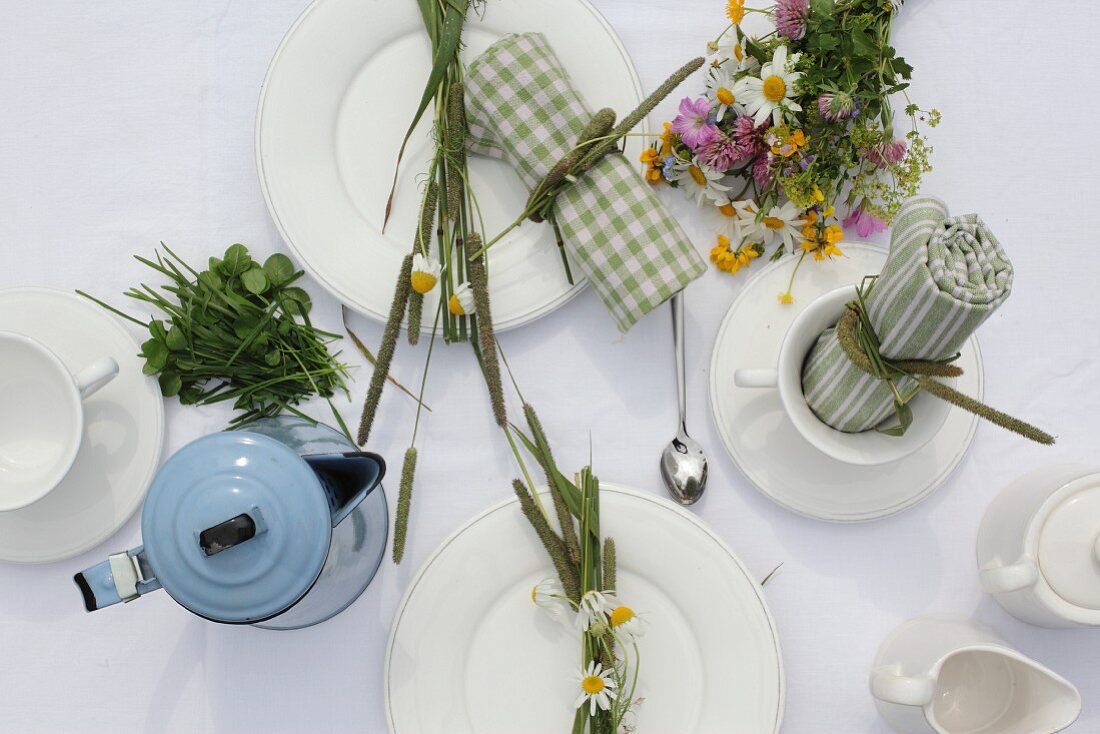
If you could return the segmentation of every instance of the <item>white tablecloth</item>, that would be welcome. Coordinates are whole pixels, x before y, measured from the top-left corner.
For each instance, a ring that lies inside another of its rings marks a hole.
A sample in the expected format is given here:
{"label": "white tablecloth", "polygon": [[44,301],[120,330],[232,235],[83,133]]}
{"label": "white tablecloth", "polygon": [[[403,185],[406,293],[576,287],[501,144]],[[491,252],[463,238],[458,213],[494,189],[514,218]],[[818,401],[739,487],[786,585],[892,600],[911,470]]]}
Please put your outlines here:
{"label": "white tablecloth", "polygon": [[[745,280],[711,271],[688,291],[689,425],[711,455],[710,491],[697,508],[760,578],[782,561],[766,592],[781,635],[788,683],[785,731],[796,734],[885,733],[867,690],[867,669],[880,640],[903,619],[930,612],[973,615],[1078,685],[1086,705],[1074,732],[1100,732],[1100,632],[1043,630],[1018,623],[978,591],[974,559],[974,533],[987,502],[1013,477],[1050,461],[1096,461],[1100,275],[1093,209],[1100,159],[1093,132],[1100,61],[1092,52],[1100,7],[1070,0],[909,0],[896,27],[896,44],[917,69],[911,96],[943,111],[944,123],[933,133],[935,169],[924,190],[942,196],[956,211],[978,211],[1002,240],[1016,266],[1015,295],[981,330],[989,400],[1057,431],[1055,448],[1038,448],[984,424],[960,469],[933,498],[897,517],[861,526],[838,526],[803,519],[776,506],[750,486],[721,448],[706,402],[709,357],[719,320]],[[128,255],[149,252],[161,240],[194,260],[239,241],[262,253],[284,249],[262,201],[254,166],[253,125],[258,91],[268,61],[306,0],[167,2],[6,2],[0,57],[0,286],[39,285],[116,294],[150,275]],[[416,509],[405,564],[386,564],[367,592],[348,612],[312,630],[278,633],[207,623],[182,611],[164,594],[92,615],[84,614],[71,574],[139,541],[136,517],[108,542],[79,558],[42,567],[0,566],[0,732],[383,732],[383,657],[391,616],[416,568],[442,539],[480,509],[509,495],[513,463],[496,430],[468,348],[438,349],[428,401],[437,410],[423,423]],[[668,317],[658,312],[621,337],[591,291],[548,318],[501,339],[530,401],[540,408],[564,466],[583,464],[591,438],[601,477],[660,494],[656,457],[673,432],[676,410]],[[723,0],[595,0],[630,50],[646,88],[652,88],[723,26]],[[376,448],[397,464],[408,438],[413,402],[393,391],[384,398]],[[224,424],[224,412],[181,408],[168,404],[168,452]],[[419,375],[422,351],[401,349],[393,371],[405,382]],[[339,325],[339,305],[311,284],[321,325]],[[711,238],[678,200],[674,206],[705,253]],[[357,319],[357,329],[370,345],[378,342],[380,327]],[[367,382],[359,380],[346,414],[355,416]]]}

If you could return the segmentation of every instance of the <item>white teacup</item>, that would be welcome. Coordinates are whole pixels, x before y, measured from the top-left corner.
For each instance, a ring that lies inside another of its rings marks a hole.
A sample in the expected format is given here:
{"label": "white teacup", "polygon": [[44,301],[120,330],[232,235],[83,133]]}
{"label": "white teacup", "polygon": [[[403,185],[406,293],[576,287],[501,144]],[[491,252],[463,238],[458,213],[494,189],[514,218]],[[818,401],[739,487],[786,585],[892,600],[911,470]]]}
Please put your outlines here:
{"label": "white teacup", "polygon": [[891,436],[872,430],[859,433],[847,433],[839,431],[824,423],[813,413],[805,399],[802,387],[802,375],[804,362],[823,331],[835,326],[843,314],[847,304],[856,298],[854,286],[845,286],[821,296],[809,304],[796,317],[782,340],[777,369],[737,369],[734,375],[735,385],[744,388],[777,388],[786,413],[795,427],[809,443],[830,457],[849,464],[871,466],[897,461],[921,449],[939,432],[948,416],[951,406],[947,403],[922,393],[909,402],[913,412],[913,423],[903,436]]}
{"label": "white teacup", "polygon": [[1100,627],[1100,471],[1085,466],[1067,466],[1044,467],[1012,483],[990,504],[980,526],[977,543],[977,561],[982,585],[1009,613],[1026,622],[1047,627]]}
{"label": "white teacup", "polygon": [[880,713],[895,730],[904,734],[972,734],[979,731],[1000,734],[1055,733],[1074,723],[1081,711],[1081,696],[1075,687],[1063,678],[1007,645],[994,631],[959,617],[923,617],[903,624],[881,645],[871,675],[871,690]]}
{"label": "white teacup", "polygon": [[0,511],[16,510],[40,500],[58,485],[68,473],[79,451],[84,427],[83,400],[105,385],[118,374],[119,367],[115,359],[108,357],[97,360],[74,376],[53,352],[29,337],[9,332],[0,332]]}

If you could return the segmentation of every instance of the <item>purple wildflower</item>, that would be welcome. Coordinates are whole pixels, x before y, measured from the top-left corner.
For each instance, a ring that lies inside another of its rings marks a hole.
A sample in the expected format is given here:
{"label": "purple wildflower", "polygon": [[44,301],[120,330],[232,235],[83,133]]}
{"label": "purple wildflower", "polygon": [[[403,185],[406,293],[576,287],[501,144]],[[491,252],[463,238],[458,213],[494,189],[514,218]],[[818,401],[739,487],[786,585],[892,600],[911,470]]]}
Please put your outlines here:
{"label": "purple wildflower", "polygon": [[763,139],[763,133],[768,129],[768,125],[755,126],[752,117],[747,116],[737,118],[732,135],[733,139],[741,149],[745,151],[745,157],[750,157],[762,154],[766,149]]}
{"label": "purple wildflower", "polygon": [[881,142],[862,151],[863,156],[880,168],[886,168],[890,165],[899,163],[905,156],[907,149],[907,143],[901,139],[895,139],[891,141]]}
{"label": "purple wildflower", "polygon": [[776,29],[779,34],[793,40],[801,40],[806,33],[807,19],[809,12],[809,0],[776,0],[775,15]]}
{"label": "purple wildflower", "polygon": [[822,94],[818,100],[818,109],[822,117],[831,122],[850,119],[857,115],[858,111],[855,100],[848,93],[840,92],[835,94],[831,93]]}
{"label": "purple wildflower", "polygon": [[854,226],[859,236],[866,237],[883,230],[887,228],[884,222],[860,207],[850,212],[849,216],[843,220],[842,226],[846,229],[850,229]]}
{"label": "purple wildflower", "polygon": [[700,98],[694,101],[689,98],[685,98],[680,102],[679,113],[670,126],[671,131],[680,135],[682,142],[694,151],[699,148],[713,141],[718,133],[717,128],[708,121],[710,113],[710,102],[705,98]]}
{"label": "purple wildflower", "polygon": [[758,157],[753,165],[753,174],[754,180],[758,189],[765,189],[772,183],[772,177],[769,166],[770,166],[769,156],[765,154]]}
{"label": "purple wildflower", "polygon": [[711,142],[700,147],[697,152],[698,159],[706,165],[718,171],[725,172],[729,171],[734,164],[751,156],[748,152],[735,141],[720,131]]}

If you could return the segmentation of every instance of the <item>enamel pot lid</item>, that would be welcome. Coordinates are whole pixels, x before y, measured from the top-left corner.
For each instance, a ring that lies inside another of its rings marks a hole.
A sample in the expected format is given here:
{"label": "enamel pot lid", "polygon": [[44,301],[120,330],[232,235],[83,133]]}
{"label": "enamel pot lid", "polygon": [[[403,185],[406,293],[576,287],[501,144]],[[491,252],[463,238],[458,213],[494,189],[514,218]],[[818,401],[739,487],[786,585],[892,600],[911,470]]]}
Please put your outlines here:
{"label": "enamel pot lid", "polygon": [[1077,480],[1063,488],[1061,501],[1051,509],[1040,531],[1038,545],[1038,560],[1043,575],[1053,590],[1067,602],[1083,609],[1100,611],[1100,474],[1093,474]]}
{"label": "enamel pot lid", "polygon": [[242,431],[232,431],[206,436],[184,447],[164,464],[151,486],[142,515],[144,554],[159,583],[177,602],[194,613],[218,622],[251,623],[270,618],[289,608],[309,591],[326,561],[331,539],[331,510],[324,490],[312,468],[293,450],[272,438]]}

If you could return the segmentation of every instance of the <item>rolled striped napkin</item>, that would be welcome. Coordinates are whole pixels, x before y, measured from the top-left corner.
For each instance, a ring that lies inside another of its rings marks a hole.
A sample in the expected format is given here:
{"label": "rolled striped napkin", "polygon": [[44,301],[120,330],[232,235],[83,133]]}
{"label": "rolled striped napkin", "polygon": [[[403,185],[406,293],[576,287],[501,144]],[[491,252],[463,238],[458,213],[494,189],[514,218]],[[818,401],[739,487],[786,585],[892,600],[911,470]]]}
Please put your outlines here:
{"label": "rolled striped napkin", "polygon": [[[884,268],[865,300],[870,321],[880,341],[880,354],[891,360],[943,360],[955,355],[973,332],[1004,302],[1011,292],[1013,268],[998,241],[976,214],[951,217],[945,204],[937,198],[924,197],[907,200],[894,221],[890,251]],[[889,386],[856,367],[842,350],[833,328],[823,333],[805,361],[802,386],[810,408],[825,423],[843,432],[860,432],[874,428],[894,413],[893,394]],[[913,388],[913,381],[905,377],[896,383],[903,393]]]}
{"label": "rolled striped napkin", "polygon": [[[603,301],[621,331],[625,332],[643,315],[651,311],[705,272],[706,264],[634,165],[619,153],[611,153],[556,197],[554,215],[571,262],[577,264]],[[505,160],[516,170],[528,190],[533,190],[559,160],[576,145],[579,135],[593,117],[545,37],[537,32],[504,36],[470,64],[466,79],[467,99],[468,147],[471,152]]]}

